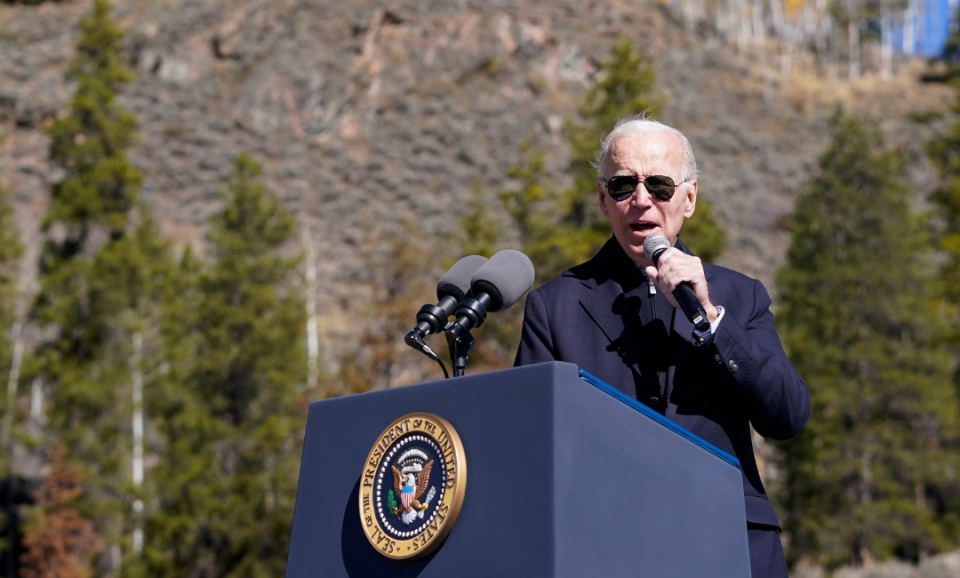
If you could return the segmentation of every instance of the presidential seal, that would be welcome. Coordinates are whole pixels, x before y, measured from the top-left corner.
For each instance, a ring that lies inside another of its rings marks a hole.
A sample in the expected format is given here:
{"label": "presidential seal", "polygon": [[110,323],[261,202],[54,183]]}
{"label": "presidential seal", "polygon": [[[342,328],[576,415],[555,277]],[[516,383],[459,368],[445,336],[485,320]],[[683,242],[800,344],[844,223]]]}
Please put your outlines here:
{"label": "presidential seal", "polygon": [[412,413],[397,419],[383,431],[367,458],[361,480],[359,503],[361,522],[368,540],[383,555],[393,559],[416,559],[429,553],[441,544],[456,521],[463,499],[466,481],[466,466],[462,444],[454,428],[441,417],[426,413]]}

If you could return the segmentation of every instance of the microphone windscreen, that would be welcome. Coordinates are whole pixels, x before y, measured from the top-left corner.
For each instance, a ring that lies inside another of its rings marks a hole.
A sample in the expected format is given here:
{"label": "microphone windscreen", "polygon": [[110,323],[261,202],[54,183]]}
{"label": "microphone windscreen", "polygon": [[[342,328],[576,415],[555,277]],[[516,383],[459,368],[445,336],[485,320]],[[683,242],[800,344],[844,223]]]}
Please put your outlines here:
{"label": "microphone windscreen", "polygon": [[476,272],[471,282],[471,289],[474,296],[484,292],[491,297],[491,302],[487,309],[491,312],[495,312],[507,309],[517,302],[532,286],[535,275],[534,266],[528,257],[520,251],[508,249],[498,252]]}
{"label": "microphone windscreen", "polygon": [[489,259],[480,255],[469,255],[461,259],[448,270],[439,281],[437,287],[437,297],[440,301],[449,296],[455,298],[457,302],[463,300],[466,294],[470,290],[472,277]]}
{"label": "microphone windscreen", "polygon": [[649,236],[645,241],[643,249],[644,255],[656,265],[660,254],[665,250],[671,247],[669,240],[663,234],[657,234]]}

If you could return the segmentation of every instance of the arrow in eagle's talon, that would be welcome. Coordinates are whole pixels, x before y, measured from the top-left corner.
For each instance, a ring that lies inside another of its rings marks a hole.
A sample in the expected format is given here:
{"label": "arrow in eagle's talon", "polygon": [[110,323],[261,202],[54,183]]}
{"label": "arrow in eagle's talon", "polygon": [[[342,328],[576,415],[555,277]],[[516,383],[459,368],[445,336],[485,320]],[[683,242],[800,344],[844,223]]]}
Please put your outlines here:
{"label": "arrow in eagle's talon", "polygon": [[423,517],[425,510],[429,507],[430,503],[436,494],[436,487],[432,486],[427,495],[426,499],[421,506],[421,510],[418,514],[419,519]]}

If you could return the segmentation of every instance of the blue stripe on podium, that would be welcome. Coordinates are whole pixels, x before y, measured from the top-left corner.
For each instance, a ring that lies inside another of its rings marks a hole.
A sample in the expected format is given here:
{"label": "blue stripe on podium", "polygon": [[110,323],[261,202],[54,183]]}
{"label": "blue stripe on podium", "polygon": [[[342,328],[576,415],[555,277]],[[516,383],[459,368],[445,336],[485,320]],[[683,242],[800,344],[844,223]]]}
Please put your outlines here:
{"label": "blue stripe on podium", "polygon": [[587,382],[614,397],[648,417],[720,458],[724,461],[736,467],[740,468],[740,462],[736,457],[722,450],[645,405],[630,397],[581,368],[578,368],[580,377]]}

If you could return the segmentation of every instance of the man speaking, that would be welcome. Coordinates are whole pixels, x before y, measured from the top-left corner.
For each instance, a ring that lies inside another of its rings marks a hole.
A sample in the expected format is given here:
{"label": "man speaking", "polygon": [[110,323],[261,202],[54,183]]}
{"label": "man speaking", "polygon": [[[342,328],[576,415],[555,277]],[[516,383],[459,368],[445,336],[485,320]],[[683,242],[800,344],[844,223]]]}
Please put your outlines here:
{"label": "man speaking", "polygon": [[[769,297],[761,282],[725,268],[701,263],[678,238],[683,222],[694,214],[697,196],[697,169],[691,146],[685,136],[677,130],[639,115],[621,120],[602,142],[599,160],[598,197],[602,213],[611,223],[613,236],[593,259],[561,274],[528,295],[516,366],[556,360],[572,362],[720,448],[735,455],[741,461],[752,573],[754,578],[787,577],[786,565],[778,534],[779,523],[760,480],[751,442],[750,423],[762,436],[782,440],[793,437],[805,426],[810,410],[808,389],[787,358],[774,327]],[[691,289],[707,317],[696,326],[680,308],[673,293]],[[644,254],[644,242],[656,234],[667,248],[653,261]]]}

